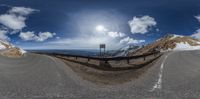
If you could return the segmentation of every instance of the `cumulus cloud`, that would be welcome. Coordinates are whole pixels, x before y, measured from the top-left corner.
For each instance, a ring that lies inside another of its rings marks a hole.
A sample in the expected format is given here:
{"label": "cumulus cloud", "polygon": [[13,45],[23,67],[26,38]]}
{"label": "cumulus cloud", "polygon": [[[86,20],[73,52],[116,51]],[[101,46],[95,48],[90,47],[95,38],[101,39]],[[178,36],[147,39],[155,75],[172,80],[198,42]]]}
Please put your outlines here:
{"label": "cumulus cloud", "polygon": [[122,44],[136,44],[145,42],[145,40],[138,40],[128,37],[126,37],[120,40],[121,45]]}
{"label": "cumulus cloud", "polygon": [[0,39],[3,40],[9,40],[9,38],[6,34],[9,32],[5,30],[0,30]]}
{"label": "cumulus cloud", "polygon": [[5,15],[0,15],[0,23],[9,28],[14,30],[18,30],[24,28],[26,26],[25,23],[26,18],[21,16],[17,16],[13,14],[3,14]]}
{"label": "cumulus cloud", "polygon": [[113,37],[111,38],[124,37],[125,35],[126,34],[119,32],[108,32],[108,36]]}
{"label": "cumulus cloud", "polygon": [[157,23],[154,18],[146,15],[147,16],[137,17],[133,17],[133,19],[129,21],[128,22],[128,23],[130,27],[131,31],[133,34],[138,33],[144,34],[148,32],[151,28],[151,27],[156,26]]}
{"label": "cumulus cloud", "polygon": [[0,24],[4,25],[5,26],[9,29],[16,30],[20,30],[24,28],[25,26],[26,28],[25,20],[26,22],[27,16],[28,15],[34,12],[34,11],[38,11],[36,10],[31,8],[19,7],[14,7],[12,8],[5,14],[0,15]]}
{"label": "cumulus cloud", "polygon": [[198,15],[194,17],[197,19],[200,23],[200,15]]}
{"label": "cumulus cloud", "polygon": [[[200,39],[200,29],[198,29],[190,36],[197,39]],[[196,15],[198,16],[194,16],[200,23],[200,15]]]}
{"label": "cumulus cloud", "polygon": [[[21,31],[25,26],[26,28],[26,24],[25,22],[27,19],[28,15],[29,15],[34,12],[39,10],[34,9],[30,8],[22,7],[15,7],[9,6],[10,10],[8,10],[5,14],[1,14],[0,17],[0,39],[5,40],[10,40],[10,37],[9,39],[8,34],[15,34],[20,32],[18,31]],[[42,41],[48,38],[48,37],[52,37],[47,33],[39,33],[39,35],[38,36],[34,36],[33,38],[37,38],[38,41]],[[25,40],[29,38],[31,38],[31,34],[35,34],[31,32],[30,32],[28,33],[26,34],[28,35],[23,34],[20,36],[23,36]],[[4,5],[2,6],[6,6],[8,5]]]}
{"label": "cumulus cloud", "polygon": [[190,36],[198,39],[200,39],[200,29],[199,29],[197,30],[196,30],[194,34],[193,34]]}
{"label": "cumulus cloud", "polygon": [[22,40],[27,41],[36,41],[41,42],[53,37],[54,35],[55,37],[56,33],[46,32],[41,32],[37,34],[39,35],[34,34],[36,33],[32,31],[27,31],[29,32],[21,32],[19,36]]}
{"label": "cumulus cloud", "polygon": [[36,10],[31,8],[19,7],[13,7],[12,9],[8,11],[10,14],[17,14],[22,16],[26,16],[34,12],[34,11],[38,11],[40,10]]}

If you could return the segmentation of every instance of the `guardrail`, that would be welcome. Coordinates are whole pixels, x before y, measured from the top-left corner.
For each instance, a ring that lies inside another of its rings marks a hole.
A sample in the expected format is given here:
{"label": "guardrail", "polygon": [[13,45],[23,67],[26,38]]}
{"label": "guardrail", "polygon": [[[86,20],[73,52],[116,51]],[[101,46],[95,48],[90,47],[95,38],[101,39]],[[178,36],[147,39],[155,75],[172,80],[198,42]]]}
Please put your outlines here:
{"label": "guardrail", "polygon": [[127,62],[128,64],[131,59],[143,58],[145,62],[147,56],[154,55],[155,58],[160,52],[152,52],[154,53],[150,53],[139,55],[134,56],[120,57],[96,57],[88,56],[74,55],[66,54],[52,53],[37,53],[40,54],[45,54],[55,56],[62,56],[69,57],[73,57],[77,60],[79,58],[84,58],[88,59],[89,62],[91,59],[95,60],[104,61],[106,63],[109,61],[115,60],[113,61],[122,60],[127,60]]}

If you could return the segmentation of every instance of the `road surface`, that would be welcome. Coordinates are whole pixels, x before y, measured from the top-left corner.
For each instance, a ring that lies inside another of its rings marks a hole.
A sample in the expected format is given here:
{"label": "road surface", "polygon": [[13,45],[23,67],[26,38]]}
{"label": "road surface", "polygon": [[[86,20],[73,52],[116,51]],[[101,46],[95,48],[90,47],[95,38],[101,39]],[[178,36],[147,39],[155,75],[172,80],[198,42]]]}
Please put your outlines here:
{"label": "road surface", "polygon": [[198,99],[200,96],[200,51],[179,51],[175,52],[170,52],[165,54],[152,66],[142,75],[137,79],[133,80],[129,82],[117,85],[100,86],[84,80],[75,73],[59,59],[54,58],[44,55],[35,54],[27,53],[24,57],[18,58],[9,58],[0,56],[0,99],[132,99],[136,98],[159,99],[183,99],[194,98]]}

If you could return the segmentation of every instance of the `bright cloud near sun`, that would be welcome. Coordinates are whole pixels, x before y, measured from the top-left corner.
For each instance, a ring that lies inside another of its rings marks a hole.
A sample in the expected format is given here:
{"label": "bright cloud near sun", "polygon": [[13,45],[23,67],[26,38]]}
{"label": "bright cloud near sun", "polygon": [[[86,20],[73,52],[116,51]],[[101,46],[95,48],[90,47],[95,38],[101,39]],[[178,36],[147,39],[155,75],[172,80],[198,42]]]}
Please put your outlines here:
{"label": "bright cloud near sun", "polygon": [[94,27],[95,31],[93,34],[84,34],[84,36],[80,36],[73,38],[69,38],[61,39],[49,42],[50,45],[65,45],[69,47],[70,48],[91,48],[93,49],[98,48],[99,44],[106,44],[107,48],[110,49],[117,49],[123,46],[125,46],[131,44],[137,44],[145,42],[145,40],[138,40],[131,38],[127,35],[124,33],[120,32],[112,31],[108,28],[107,28],[103,25],[97,25]]}
{"label": "bright cloud near sun", "polygon": [[125,33],[119,32],[108,32],[108,35],[113,38],[122,37],[126,36]]}
{"label": "bright cloud near sun", "polygon": [[120,42],[122,44],[133,44],[144,43],[146,41],[144,40],[138,40],[128,37],[121,39]]}
{"label": "bright cloud near sun", "polygon": [[102,25],[97,25],[95,29],[97,30],[95,31],[102,32],[106,32],[108,30]]}

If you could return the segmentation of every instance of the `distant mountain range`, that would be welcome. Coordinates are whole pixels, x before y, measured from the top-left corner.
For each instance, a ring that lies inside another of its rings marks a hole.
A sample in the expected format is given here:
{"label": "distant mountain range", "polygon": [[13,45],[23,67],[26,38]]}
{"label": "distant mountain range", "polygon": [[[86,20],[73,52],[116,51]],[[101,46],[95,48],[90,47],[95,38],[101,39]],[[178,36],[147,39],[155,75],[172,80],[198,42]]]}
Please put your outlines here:
{"label": "distant mountain range", "polygon": [[[110,50],[106,52],[106,56],[108,57],[129,56],[137,55],[141,54],[150,53],[154,51],[161,51],[161,52],[177,50],[195,50],[200,49],[200,41],[197,39],[193,38],[189,36],[178,35],[172,34],[168,34],[163,37],[150,44],[141,46],[131,45],[126,46],[121,48],[117,50]],[[99,50],[29,50],[29,52],[34,52],[51,53],[55,53],[70,54],[75,55],[92,56],[99,56]],[[0,45],[0,49],[8,49],[13,48],[17,49],[16,47],[8,43],[1,42],[3,43]],[[19,49],[18,51],[22,53],[23,53],[23,50]]]}

